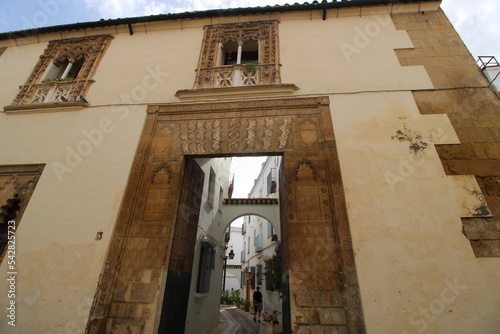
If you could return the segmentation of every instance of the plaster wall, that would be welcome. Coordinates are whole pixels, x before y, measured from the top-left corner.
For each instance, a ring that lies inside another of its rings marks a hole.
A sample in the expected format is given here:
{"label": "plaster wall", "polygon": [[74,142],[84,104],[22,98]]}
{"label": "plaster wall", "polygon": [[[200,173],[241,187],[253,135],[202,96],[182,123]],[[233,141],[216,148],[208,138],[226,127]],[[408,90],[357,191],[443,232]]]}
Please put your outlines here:
{"label": "plaster wall", "polygon": [[[219,318],[219,310],[221,285],[224,259],[223,259],[225,248],[223,236],[226,227],[221,222],[221,205],[220,190],[222,190],[222,197],[227,197],[227,193],[229,177],[230,158],[201,158],[196,160],[205,174],[200,214],[193,261],[191,285],[187,315],[185,333],[201,333],[207,329],[211,329],[217,326]],[[210,238],[212,246],[216,249],[215,262],[215,267],[211,272],[209,293],[197,293],[196,289],[199,272],[199,268],[201,247],[201,239]],[[213,205],[209,205],[209,186],[211,170],[215,172]]]}
{"label": "plaster wall", "polygon": [[406,67],[401,67],[394,52],[397,48],[409,48],[413,46],[406,32],[401,30],[396,30],[389,15],[376,15],[359,17],[333,18],[328,19],[283,21],[279,26],[280,40],[280,60],[283,65],[281,69],[282,83],[295,83],[300,89],[296,94],[312,93],[317,94],[325,94],[330,92],[345,93],[364,91],[399,90],[430,88],[431,82],[422,66]]}
{"label": "plaster wall", "polygon": [[[235,255],[233,259],[228,258],[227,261],[228,266],[233,265],[241,266],[241,253],[243,250],[243,244],[241,224],[241,219],[232,222],[237,224],[230,226],[230,239],[228,243],[228,248],[226,253],[229,253],[232,249]],[[230,292],[233,290],[235,291],[241,289],[241,270],[234,268],[227,268],[226,280],[225,289]]]}
{"label": "plaster wall", "polygon": [[[1,161],[2,165],[42,163],[46,165],[16,233],[16,256],[18,272],[16,283],[16,300],[18,319],[16,329],[22,332],[33,332],[48,333],[69,330],[83,332],[113,230],[114,223],[119,209],[145,115],[144,107],[129,107],[129,113],[122,119],[123,113],[117,113],[105,108],[90,108],[82,112],[47,113],[16,115],[0,114],[0,126],[3,140]],[[9,302],[6,283],[0,286],[0,303],[5,306]],[[0,320],[0,332],[7,333],[13,328],[7,325],[7,318],[3,315]],[[7,262],[3,261],[0,270],[7,273]],[[102,240],[96,240],[97,232],[103,232]]]}
{"label": "plaster wall", "polygon": [[[461,217],[467,215],[465,207],[478,204],[467,203],[471,196],[462,196],[463,189],[481,192],[473,176],[446,176],[433,145],[455,143],[458,139],[446,115],[419,115],[411,93],[366,93],[350,96],[330,96],[333,122],[337,141],[358,273],[364,312],[368,333],[440,333],[444,332],[463,333],[495,333],[499,324],[498,302],[500,273],[497,260],[476,258],[467,239],[462,233]],[[396,134],[399,129],[413,137],[421,134],[422,142],[429,144],[416,153],[410,149],[411,143],[398,140]],[[380,321],[389,317],[392,321]]]}

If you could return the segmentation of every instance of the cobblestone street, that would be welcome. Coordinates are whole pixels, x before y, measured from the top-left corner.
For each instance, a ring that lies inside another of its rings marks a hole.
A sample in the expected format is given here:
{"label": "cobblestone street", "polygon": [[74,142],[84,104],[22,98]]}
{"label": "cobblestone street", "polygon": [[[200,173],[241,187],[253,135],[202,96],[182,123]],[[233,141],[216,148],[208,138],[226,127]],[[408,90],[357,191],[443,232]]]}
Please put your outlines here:
{"label": "cobblestone street", "polygon": [[219,326],[210,334],[268,334],[272,333],[272,326],[270,322],[265,322],[261,319],[262,323],[254,322],[252,314],[235,307],[230,307],[226,308],[221,307],[220,312],[220,319]]}

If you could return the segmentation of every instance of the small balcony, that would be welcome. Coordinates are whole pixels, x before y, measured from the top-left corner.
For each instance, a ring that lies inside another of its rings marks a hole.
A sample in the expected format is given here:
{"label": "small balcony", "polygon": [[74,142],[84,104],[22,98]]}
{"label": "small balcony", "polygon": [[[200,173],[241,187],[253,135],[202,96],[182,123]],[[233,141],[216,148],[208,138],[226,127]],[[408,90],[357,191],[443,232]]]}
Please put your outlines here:
{"label": "small balcony", "polygon": [[69,101],[71,93],[75,86],[75,82],[52,82],[50,83],[44,83],[33,85],[31,88],[31,92],[27,95],[31,97],[26,103],[40,103],[61,102],[65,102]]}
{"label": "small balcony", "polygon": [[77,110],[88,105],[88,103],[82,96],[87,87],[93,80],[72,80],[70,81],[54,81],[21,86],[21,90],[13,104],[4,107],[5,112],[31,111],[45,109],[58,109]]}
{"label": "small balcony", "polygon": [[242,87],[277,84],[280,82],[274,82],[276,78],[274,74],[276,64],[244,64],[246,65],[236,64],[235,65],[231,65],[208,68],[201,68],[199,71],[199,76],[203,78],[196,88],[207,88],[238,87]]}

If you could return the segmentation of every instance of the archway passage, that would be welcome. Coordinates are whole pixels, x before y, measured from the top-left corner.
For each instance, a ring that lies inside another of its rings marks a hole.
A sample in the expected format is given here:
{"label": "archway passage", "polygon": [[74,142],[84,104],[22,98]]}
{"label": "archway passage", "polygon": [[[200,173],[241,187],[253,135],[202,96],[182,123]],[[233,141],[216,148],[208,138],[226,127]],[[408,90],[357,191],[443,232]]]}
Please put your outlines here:
{"label": "archway passage", "polygon": [[[351,333],[365,332],[350,233],[328,99],[324,98],[311,98],[259,100],[231,102],[150,106],[122,206],[105,267],[91,311],[87,333],[97,333],[130,328],[140,333],[155,331],[158,327],[165,284],[174,249],[174,242],[180,230],[177,216],[185,156],[283,154],[285,183],[280,190],[283,198],[280,202],[282,245],[287,251],[282,253],[282,261],[287,269],[282,279],[289,292],[291,306],[290,319],[284,319],[284,332],[299,331],[308,328],[334,328]],[[163,312],[171,312],[177,306],[163,303]],[[159,169],[166,175],[157,178]],[[148,312],[137,312],[139,308]]]}

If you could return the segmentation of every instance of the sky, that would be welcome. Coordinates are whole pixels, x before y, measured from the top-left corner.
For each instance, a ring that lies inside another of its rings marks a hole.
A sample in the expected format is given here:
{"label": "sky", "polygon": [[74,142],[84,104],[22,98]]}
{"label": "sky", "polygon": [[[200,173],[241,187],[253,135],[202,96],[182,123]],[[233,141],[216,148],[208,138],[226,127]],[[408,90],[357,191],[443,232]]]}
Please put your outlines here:
{"label": "sky", "polygon": [[235,174],[234,189],[232,198],[247,198],[249,193],[253,187],[254,181],[258,176],[260,172],[260,168],[267,158],[266,156],[261,156],[257,157],[233,157],[231,163],[230,173]]}
{"label": "sky", "polygon": [[[295,1],[272,0],[270,1],[260,0],[122,0],[0,0],[0,32],[5,32],[80,22],[97,21],[101,19],[110,19],[200,10],[263,6],[271,4],[277,4],[294,3]],[[500,58],[500,22],[499,18],[500,10],[500,0],[484,0],[480,1],[464,0],[443,0],[442,7],[448,17],[462,38],[474,58],[478,56],[495,56]]]}

